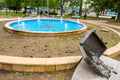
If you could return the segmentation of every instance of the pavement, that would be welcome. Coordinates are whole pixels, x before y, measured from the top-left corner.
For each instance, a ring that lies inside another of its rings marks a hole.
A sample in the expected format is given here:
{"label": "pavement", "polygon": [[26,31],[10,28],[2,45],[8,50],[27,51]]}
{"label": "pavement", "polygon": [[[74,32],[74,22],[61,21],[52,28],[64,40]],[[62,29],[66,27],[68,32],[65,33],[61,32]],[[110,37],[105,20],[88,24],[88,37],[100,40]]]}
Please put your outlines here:
{"label": "pavement", "polygon": [[16,20],[18,18],[0,18],[0,21],[12,20]]}
{"label": "pavement", "polygon": [[100,60],[101,59],[106,65],[113,67],[115,71],[117,71],[118,74],[116,74],[112,73],[110,78],[108,79],[102,77],[98,75],[94,72],[91,70],[91,69],[83,59],[82,60],[78,65],[74,72],[71,80],[120,80],[120,61],[115,60],[105,56],[101,56]]}
{"label": "pavement", "polygon": [[81,20],[79,21],[90,23],[97,25],[101,25],[113,28],[120,29],[120,26],[115,25],[106,23],[108,21],[106,20]]}

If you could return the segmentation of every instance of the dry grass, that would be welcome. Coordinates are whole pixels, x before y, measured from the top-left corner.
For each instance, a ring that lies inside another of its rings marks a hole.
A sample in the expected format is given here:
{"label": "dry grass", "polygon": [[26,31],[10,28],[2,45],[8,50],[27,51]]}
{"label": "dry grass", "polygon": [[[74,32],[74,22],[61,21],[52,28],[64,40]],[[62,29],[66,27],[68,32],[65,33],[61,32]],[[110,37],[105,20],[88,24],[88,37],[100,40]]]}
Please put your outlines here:
{"label": "dry grass", "polygon": [[105,44],[108,48],[113,46],[120,40],[118,36],[119,35],[117,35],[113,32],[109,30],[109,32],[105,32],[100,30],[105,28],[98,26],[90,24],[84,23],[88,26],[88,30],[86,32],[79,34],[67,36],[49,37],[42,37],[26,36],[20,35],[12,33],[7,32],[3,27],[6,22],[1,22],[0,33],[0,54],[3,55],[17,56],[28,57],[54,57],[71,56],[75,56],[80,55],[79,46],[80,41],[87,32],[93,29],[96,29],[97,34],[99,35],[101,39]]}

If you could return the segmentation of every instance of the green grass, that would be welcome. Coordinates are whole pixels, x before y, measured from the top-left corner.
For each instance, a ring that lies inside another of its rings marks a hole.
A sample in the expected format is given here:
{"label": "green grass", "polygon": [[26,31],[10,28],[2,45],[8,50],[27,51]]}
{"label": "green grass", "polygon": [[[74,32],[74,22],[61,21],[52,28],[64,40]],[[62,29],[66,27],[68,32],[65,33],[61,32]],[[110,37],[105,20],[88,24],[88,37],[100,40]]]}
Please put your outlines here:
{"label": "green grass", "polygon": [[[104,18],[98,17],[99,18],[92,16],[87,16],[87,20],[110,20],[108,18]],[[64,17],[65,19],[68,18],[74,18],[72,16],[76,16],[74,15],[64,15],[63,19]],[[76,15],[80,17],[75,18],[73,19],[84,19],[84,16],[82,16]],[[55,15],[55,17],[60,18],[60,16]]]}
{"label": "green grass", "polygon": [[[14,12],[8,12],[9,17],[18,17],[23,15],[23,13],[22,12],[18,12],[17,14]],[[6,13],[1,12],[0,15],[0,17],[7,17]]]}

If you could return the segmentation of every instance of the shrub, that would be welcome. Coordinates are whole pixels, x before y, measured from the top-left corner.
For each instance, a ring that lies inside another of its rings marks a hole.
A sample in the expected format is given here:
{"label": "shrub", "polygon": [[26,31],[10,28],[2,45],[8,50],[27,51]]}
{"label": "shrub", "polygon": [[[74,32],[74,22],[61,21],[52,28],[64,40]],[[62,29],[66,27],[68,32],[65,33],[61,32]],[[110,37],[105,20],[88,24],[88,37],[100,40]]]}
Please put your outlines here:
{"label": "shrub", "polygon": [[110,16],[112,17],[110,18],[115,20],[116,16]]}

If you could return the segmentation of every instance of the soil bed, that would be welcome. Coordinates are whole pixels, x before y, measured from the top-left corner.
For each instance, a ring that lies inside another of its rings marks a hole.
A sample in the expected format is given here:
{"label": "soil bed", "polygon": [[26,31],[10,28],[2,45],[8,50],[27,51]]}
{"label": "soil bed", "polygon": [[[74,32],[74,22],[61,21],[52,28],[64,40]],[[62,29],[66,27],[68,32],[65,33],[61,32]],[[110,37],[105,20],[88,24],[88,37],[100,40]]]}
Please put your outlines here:
{"label": "soil bed", "polygon": [[91,24],[85,23],[88,27],[87,31],[86,32],[74,35],[67,36],[51,37],[41,37],[29,36],[25,36],[12,33],[7,32],[4,28],[5,23],[9,21],[3,21],[1,22],[0,23],[1,24],[0,31],[0,55],[18,56],[23,57],[54,57],[71,56],[75,56],[80,55],[79,44],[79,43],[81,39],[85,34],[85,33],[89,31],[89,30],[96,29],[97,34],[98,34],[108,48],[113,46],[119,42],[120,40],[120,39],[117,34],[109,30],[107,30],[108,32],[101,30],[106,30],[105,28]]}

